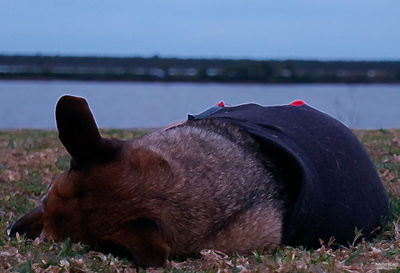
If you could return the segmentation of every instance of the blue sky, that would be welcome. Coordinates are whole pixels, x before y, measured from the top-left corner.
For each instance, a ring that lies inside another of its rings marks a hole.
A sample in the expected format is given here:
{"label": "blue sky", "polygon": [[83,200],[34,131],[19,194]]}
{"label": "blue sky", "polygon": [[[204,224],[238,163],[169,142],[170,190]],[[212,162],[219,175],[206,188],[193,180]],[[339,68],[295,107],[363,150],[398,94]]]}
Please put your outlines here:
{"label": "blue sky", "polygon": [[0,54],[39,54],[82,55],[138,56],[151,56],[155,54],[162,56],[274,59],[310,59],[333,60],[337,59],[400,60],[400,0],[259,0],[204,0],[200,1],[184,0],[108,0],[104,1],[82,0],[42,0],[38,1],[26,0],[1,0],[0,5]]}

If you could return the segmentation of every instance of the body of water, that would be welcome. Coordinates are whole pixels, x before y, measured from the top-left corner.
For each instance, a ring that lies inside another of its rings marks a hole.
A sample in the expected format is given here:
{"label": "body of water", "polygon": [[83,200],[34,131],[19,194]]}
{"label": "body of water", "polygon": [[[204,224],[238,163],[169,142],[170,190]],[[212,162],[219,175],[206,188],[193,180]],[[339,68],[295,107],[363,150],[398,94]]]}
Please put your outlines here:
{"label": "body of water", "polygon": [[57,81],[0,81],[0,129],[36,128],[49,129],[55,129],[54,109],[58,98],[64,94],[68,94],[85,97],[88,101],[100,128],[144,128],[161,127],[178,120],[184,120],[188,113],[198,113],[222,100],[228,105],[234,105],[251,102],[263,105],[270,105],[287,104],[297,99],[302,99],[308,104],[340,120],[351,128],[364,129],[393,128],[400,128],[400,85],[353,85],[331,84],[301,85],[262,85],[228,84],[171,83],[91,82]]}

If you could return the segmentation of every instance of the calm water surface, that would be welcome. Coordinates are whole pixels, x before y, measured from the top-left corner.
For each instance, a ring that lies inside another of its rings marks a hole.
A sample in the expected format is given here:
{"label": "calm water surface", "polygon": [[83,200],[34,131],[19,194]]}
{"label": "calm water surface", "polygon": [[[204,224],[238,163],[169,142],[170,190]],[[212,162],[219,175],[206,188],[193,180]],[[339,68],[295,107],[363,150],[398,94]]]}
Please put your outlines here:
{"label": "calm water surface", "polygon": [[234,105],[251,102],[267,105],[287,104],[296,99],[303,99],[310,105],[335,117],[350,127],[363,129],[380,128],[400,128],[400,85],[335,85],[329,84],[307,85],[255,85],[231,84],[161,83],[84,82],[57,81],[0,81],[0,129],[33,128],[55,129],[54,112],[55,104],[59,97],[65,94],[70,94],[84,97],[88,100],[99,127],[108,128],[136,128],[161,127],[175,121],[185,119],[188,113],[198,113],[222,100],[229,105]]}

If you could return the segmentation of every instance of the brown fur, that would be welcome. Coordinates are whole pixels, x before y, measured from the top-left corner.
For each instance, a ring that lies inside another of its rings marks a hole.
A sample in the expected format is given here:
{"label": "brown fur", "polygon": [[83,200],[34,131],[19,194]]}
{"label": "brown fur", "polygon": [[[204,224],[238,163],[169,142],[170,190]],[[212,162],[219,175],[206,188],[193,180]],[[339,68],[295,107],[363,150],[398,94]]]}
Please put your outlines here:
{"label": "brown fur", "polygon": [[253,250],[274,248],[281,242],[283,205],[277,198],[278,190],[275,180],[255,151],[256,143],[238,128],[224,123],[215,121],[187,122],[181,125],[125,142],[114,139],[101,138],[87,104],[83,99],[65,96],[58,103],[56,112],[60,138],[72,156],[71,169],[56,179],[43,201],[43,213],[36,225],[20,220],[11,229],[11,233],[23,231],[32,237],[37,235],[38,226],[42,226],[41,237],[61,240],[68,237],[75,241],[82,241],[114,253],[127,256],[141,266],[163,266],[169,254],[191,254],[205,248],[212,248],[231,253],[247,253]]}

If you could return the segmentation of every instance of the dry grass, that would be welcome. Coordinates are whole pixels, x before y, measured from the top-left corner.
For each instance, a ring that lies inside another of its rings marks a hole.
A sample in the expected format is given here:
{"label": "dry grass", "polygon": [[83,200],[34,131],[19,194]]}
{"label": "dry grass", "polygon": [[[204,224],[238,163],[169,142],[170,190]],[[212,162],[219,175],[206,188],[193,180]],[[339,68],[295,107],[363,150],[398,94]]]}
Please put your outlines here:
{"label": "dry grass", "polygon": [[[10,239],[5,234],[5,230],[8,225],[29,210],[36,206],[41,195],[45,192],[50,181],[69,166],[69,158],[58,141],[56,132],[25,130],[23,131],[0,132],[0,272],[143,272],[128,261],[93,251],[87,246],[80,244],[73,244],[68,241],[57,243],[49,241],[40,244],[38,240],[32,241],[19,237]],[[367,149],[379,172],[391,199],[392,218],[373,242],[363,242],[357,245],[352,244],[335,249],[330,248],[331,242],[322,242],[321,248],[314,250],[305,250],[301,248],[282,247],[274,251],[263,253],[256,252],[249,256],[229,256],[217,251],[203,250],[198,257],[173,257],[165,269],[149,269],[148,272],[400,272],[400,226],[399,222],[400,204],[400,130],[377,130],[375,131],[359,131],[355,132]],[[142,132],[112,130],[103,133],[127,139]]]}

